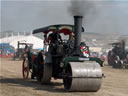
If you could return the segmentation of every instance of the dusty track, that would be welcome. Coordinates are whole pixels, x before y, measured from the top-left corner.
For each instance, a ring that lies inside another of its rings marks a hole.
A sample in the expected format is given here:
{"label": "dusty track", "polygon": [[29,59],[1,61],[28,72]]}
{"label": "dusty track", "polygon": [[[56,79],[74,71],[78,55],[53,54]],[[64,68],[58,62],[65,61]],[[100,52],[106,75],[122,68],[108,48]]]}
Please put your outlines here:
{"label": "dusty track", "polygon": [[36,80],[32,80],[24,81],[22,78],[22,61],[11,61],[11,59],[0,59],[0,96],[127,96],[128,94],[128,70],[124,69],[113,69],[109,66],[104,67],[103,69],[104,75],[105,73],[106,78],[103,78],[103,81],[101,89],[97,92],[92,92],[94,93],[88,92],[65,92],[64,88],[63,87],[62,80],[52,80],[52,83],[49,85],[40,85]]}

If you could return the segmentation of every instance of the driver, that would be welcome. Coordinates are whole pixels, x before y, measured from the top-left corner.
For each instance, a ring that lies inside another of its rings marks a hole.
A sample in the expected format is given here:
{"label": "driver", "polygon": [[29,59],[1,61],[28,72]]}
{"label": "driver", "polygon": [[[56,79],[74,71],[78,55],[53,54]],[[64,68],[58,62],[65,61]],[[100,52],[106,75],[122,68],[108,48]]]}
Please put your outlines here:
{"label": "driver", "polygon": [[[61,41],[62,42],[62,40],[60,34],[57,33],[57,31],[53,31],[53,33],[50,34],[48,38],[48,43],[50,43],[50,47],[49,48],[52,54],[57,54],[57,49],[59,47],[55,46],[56,44],[60,43],[58,41]],[[49,42],[50,41],[50,42]],[[55,44],[55,45],[54,45]]]}
{"label": "driver", "polygon": [[60,41],[58,40],[62,41],[62,39],[60,35],[61,34],[57,34],[57,31],[52,31],[54,32],[50,34],[48,38],[48,42],[50,39],[51,42],[49,43],[54,43],[52,44],[57,43],[57,41]]}

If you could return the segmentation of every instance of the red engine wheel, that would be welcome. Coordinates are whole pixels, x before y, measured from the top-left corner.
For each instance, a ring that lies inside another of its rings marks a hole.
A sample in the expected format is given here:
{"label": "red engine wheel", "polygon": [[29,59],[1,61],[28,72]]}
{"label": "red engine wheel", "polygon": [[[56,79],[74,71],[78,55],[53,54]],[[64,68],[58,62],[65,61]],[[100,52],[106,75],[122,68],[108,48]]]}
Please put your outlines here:
{"label": "red engine wheel", "polygon": [[24,58],[22,68],[23,79],[26,80],[28,79],[29,73],[29,68],[28,59],[26,58]]}

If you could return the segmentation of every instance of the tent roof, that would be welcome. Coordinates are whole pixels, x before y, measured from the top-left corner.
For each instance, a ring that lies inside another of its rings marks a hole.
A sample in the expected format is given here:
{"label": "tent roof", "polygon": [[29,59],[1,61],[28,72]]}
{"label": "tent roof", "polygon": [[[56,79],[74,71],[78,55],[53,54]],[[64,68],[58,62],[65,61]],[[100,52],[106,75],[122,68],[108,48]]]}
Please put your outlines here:
{"label": "tent roof", "polygon": [[20,41],[22,43],[29,43],[33,44],[33,48],[36,49],[44,48],[43,47],[43,40],[32,35],[28,36],[26,36],[22,38],[16,39],[10,42],[10,46],[11,44],[16,50],[17,48],[18,41]]}
{"label": "tent roof", "polygon": [[16,40],[26,37],[24,36],[12,36],[10,37],[1,38],[0,40],[0,43],[9,43],[15,40]]}

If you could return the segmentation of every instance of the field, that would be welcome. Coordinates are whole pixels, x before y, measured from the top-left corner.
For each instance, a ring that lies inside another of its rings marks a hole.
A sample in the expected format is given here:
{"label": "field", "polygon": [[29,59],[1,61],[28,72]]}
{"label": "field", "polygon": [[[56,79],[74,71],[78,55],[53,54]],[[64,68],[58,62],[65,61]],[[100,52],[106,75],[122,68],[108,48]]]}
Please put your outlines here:
{"label": "field", "polygon": [[126,69],[114,69],[109,66],[106,66],[102,68],[104,75],[105,73],[105,78],[103,78],[102,82],[102,86],[100,90],[97,92],[66,92],[64,89],[63,83],[62,80],[56,80],[52,79],[52,83],[49,85],[40,85],[36,80],[32,80],[30,79],[26,81],[22,79],[22,61],[13,61],[10,59],[0,59],[0,96],[127,96],[128,94],[128,70]]}

